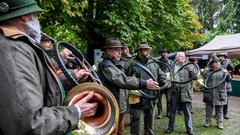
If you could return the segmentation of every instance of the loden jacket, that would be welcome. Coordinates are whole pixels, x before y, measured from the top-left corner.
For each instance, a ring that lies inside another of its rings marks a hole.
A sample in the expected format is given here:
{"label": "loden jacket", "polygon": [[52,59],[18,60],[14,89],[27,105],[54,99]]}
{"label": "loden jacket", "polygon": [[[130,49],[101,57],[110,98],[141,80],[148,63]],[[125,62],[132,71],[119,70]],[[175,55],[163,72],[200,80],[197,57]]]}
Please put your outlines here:
{"label": "loden jacket", "polygon": [[[173,94],[176,90],[180,90],[181,92],[181,102],[191,102],[193,98],[193,93],[192,82],[187,82],[189,83],[181,84],[173,84],[172,89]],[[193,77],[194,73],[193,67],[190,65],[187,66],[178,72],[178,73],[175,73],[174,68],[175,70],[176,62],[173,64],[172,65],[173,78],[174,80],[176,79],[176,75],[178,74],[178,78],[180,82],[188,80]],[[182,65],[180,65],[180,67],[182,66],[187,63],[185,63]]]}
{"label": "loden jacket", "polygon": [[145,88],[146,86],[146,81],[141,79],[129,76],[126,75],[122,66],[123,66],[121,62],[122,61],[115,61],[110,58],[106,57],[104,57],[103,61],[99,63],[98,68],[98,74],[104,86],[110,90],[113,94],[117,100],[120,107],[120,111],[123,112],[125,112],[127,108],[127,95],[125,92],[126,90],[133,89]]}
{"label": "loden jacket", "polygon": [[0,88],[0,135],[7,135],[61,135],[75,129],[79,120],[79,114],[77,109],[75,106],[61,107],[61,101],[64,93],[60,91],[60,84],[58,78],[54,72],[48,57],[40,47],[33,42],[23,33],[14,27],[10,26],[0,26]]}
{"label": "loden jacket", "polygon": [[[229,73],[226,69],[220,68],[222,69],[218,69],[220,70],[212,74],[212,72],[215,72],[211,69],[207,69],[204,73],[203,76],[205,79],[208,78],[207,84],[206,85],[210,87],[216,86],[220,82],[224,79],[226,80],[217,87],[213,89],[210,89],[204,90],[203,95],[203,100],[206,104],[215,105],[223,105],[227,104],[227,93],[226,86],[227,88],[227,83],[229,83],[231,79],[232,79],[230,74]],[[226,78],[223,77],[227,76],[226,77]]]}
{"label": "loden jacket", "polygon": [[[139,63],[146,67],[152,74],[155,80],[161,85],[165,84],[164,83],[164,80],[166,80],[166,75],[163,73],[158,64],[153,61],[153,59],[149,58],[142,59],[137,56],[136,56],[127,62],[128,67],[127,74],[131,76],[133,76],[132,75],[146,80],[151,78],[139,68],[132,66],[133,65],[137,63]],[[140,100],[140,102],[136,104],[133,104],[129,107],[136,108],[140,108],[138,109],[149,107],[153,107],[154,105],[157,101],[157,99],[152,100],[141,97]],[[155,90],[154,91],[145,89],[142,89],[142,91],[143,91],[149,95],[155,95],[157,94]]]}

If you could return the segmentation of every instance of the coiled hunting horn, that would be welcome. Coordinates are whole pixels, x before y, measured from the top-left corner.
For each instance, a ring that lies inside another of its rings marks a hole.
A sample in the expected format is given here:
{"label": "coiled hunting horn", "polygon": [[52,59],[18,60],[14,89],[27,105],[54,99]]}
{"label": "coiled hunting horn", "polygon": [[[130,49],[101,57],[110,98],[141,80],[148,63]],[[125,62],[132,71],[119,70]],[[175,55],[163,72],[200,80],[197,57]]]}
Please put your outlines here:
{"label": "coiled hunting horn", "polygon": [[177,74],[182,70],[188,66],[192,65],[193,70],[194,68],[194,73],[192,77],[187,80],[181,81],[171,80],[172,83],[177,84],[185,84],[190,82],[197,78],[197,76],[199,72],[199,67],[196,63],[192,62],[189,62],[185,64],[178,69],[176,73],[173,73],[173,71],[172,71],[172,75]]}
{"label": "coiled hunting horn", "polygon": [[[141,63],[136,63],[130,66],[132,66],[138,68],[146,74],[147,76],[155,81],[157,81],[153,75],[150,70],[145,67],[146,66],[149,64],[156,63],[160,66],[165,66],[168,70],[170,74],[168,79],[167,77],[166,83],[158,89],[154,90],[150,90],[150,91],[154,91],[155,94],[152,95],[148,94],[146,90],[138,90],[140,94],[143,98],[152,99],[156,99],[158,96],[160,91],[165,89],[169,87],[173,84],[185,84],[190,82],[196,78],[199,71],[199,67],[196,63],[192,62],[191,62],[184,64],[181,68],[180,67],[176,73],[178,73],[182,70],[188,66],[193,65],[192,67],[194,68],[194,75],[190,78],[188,80],[180,81],[173,80],[173,75],[174,75],[172,70],[170,66],[165,63],[154,58],[152,59],[154,60],[145,65],[139,64]],[[141,75],[142,77],[142,74]]]}
{"label": "coiled hunting horn", "polygon": [[210,77],[214,75],[215,73],[220,72],[221,72],[221,69],[217,69],[219,70],[216,70],[210,73],[206,79],[205,80],[203,84],[201,84],[205,91],[206,90],[213,89],[218,87],[220,85],[225,82],[227,75],[227,73],[224,73],[223,79],[216,84],[217,85],[209,86],[207,85]]}
{"label": "coiled hunting horn", "polygon": [[[170,66],[165,63],[154,58],[155,59],[153,59],[155,63],[156,63],[160,66],[161,64],[161,66],[165,66],[168,70],[170,74],[169,77],[168,79],[167,77],[167,81],[172,82],[170,83],[166,86],[169,87],[171,86],[171,83],[174,84],[184,84],[188,83],[197,78],[198,73],[199,71],[199,67],[196,63],[192,62],[189,62],[180,67],[177,71],[176,74],[180,72],[182,70],[188,66],[192,65],[193,70],[194,68],[194,73],[192,77],[187,80],[179,81],[173,80],[174,73]],[[161,90],[166,88],[166,87],[162,87],[164,88],[161,88]]]}
{"label": "coiled hunting horn", "polygon": [[[55,54],[56,60],[59,66],[63,73],[66,77],[75,87],[73,88],[68,92],[64,101],[64,105],[72,105],[74,104],[87,95],[89,92],[94,91],[93,103],[94,102],[98,102],[98,108],[96,114],[93,116],[80,119],[85,124],[89,127],[95,131],[86,131],[87,133],[92,134],[98,134],[100,135],[111,134],[114,129],[118,126],[119,109],[118,104],[114,96],[108,89],[103,86],[101,82],[96,73],[84,57],[83,54],[74,47],[66,42],[60,41],[55,44]],[[80,68],[85,69],[90,72],[90,77],[92,82],[88,82],[80,83],[71,75],[71,73],[66,67],[59,53],[59,51],[60,47],[64,47],[71,51],[73,56]],[[82,130],[87,130],[85,129],[79,129]]]}
{"label": "coiled hunting horn", "polygon": [[[157,81],[153,74],[152,73],[148,68],[145,67],[148,65],[154,63],[161,64],[165,66],[166,66],[169,71],[171,70],[169,66],[163,62],[156,60],[158,59],[152,59],[154,60],[150,62],[145,65],[143,65],[140,63],[136,63],[130,66],[133,67],[140,69],[141,71],[140,75],[142,79],[142,72],[143,72],[150,78],[155,81]],[[144,90],[142,89],[138,90],[140,94],[141,97],[152,100],[157,98],[159,95],[160,91],[165,89],[171,85],[171,84],[166,82],[165,84],[158,89],[152,90],[144,89]],[[154,92],[152,94],[148,93],[148,91]]]}

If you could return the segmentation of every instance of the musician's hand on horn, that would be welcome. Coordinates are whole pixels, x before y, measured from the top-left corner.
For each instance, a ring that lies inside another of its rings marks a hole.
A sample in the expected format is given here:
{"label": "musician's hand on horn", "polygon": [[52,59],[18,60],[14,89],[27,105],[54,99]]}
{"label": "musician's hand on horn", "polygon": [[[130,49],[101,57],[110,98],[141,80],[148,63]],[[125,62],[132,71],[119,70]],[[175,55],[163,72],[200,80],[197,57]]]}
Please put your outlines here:
{"label": "musician's hand on horn", "polygon": [[149,79],[145,81],[147,81],[147,89],[155,90],[160,88],[159,87],[158,85],[160,84],[158,82],[151,80],[153,79]]}
{"label": "musician's hand on horn", "polygon": [[65,60],[69,59],[73,59],[75,58],[71,56],[72,54],[72,53],[69,49],[65,48],[60,52],[60,54]]}
{"label": "musician's hand on horn", "polygon": [[90,117],[91,116],[95,115],[96,111],[97,111],[98,103],[96,102],[92,102],[92,100],[94,96],[94,92],[93,91],[91,92],[83,98],[76,103],[75,106],[78,106],[80,108],[81,114],[80,118]]}
{"label": "musician's hand on horn", "polygon": [[87,79],[90,74],[87,70],[83,69],[75,69],[74,72],[75,75],[77,80],[82,79],[83,81]]}

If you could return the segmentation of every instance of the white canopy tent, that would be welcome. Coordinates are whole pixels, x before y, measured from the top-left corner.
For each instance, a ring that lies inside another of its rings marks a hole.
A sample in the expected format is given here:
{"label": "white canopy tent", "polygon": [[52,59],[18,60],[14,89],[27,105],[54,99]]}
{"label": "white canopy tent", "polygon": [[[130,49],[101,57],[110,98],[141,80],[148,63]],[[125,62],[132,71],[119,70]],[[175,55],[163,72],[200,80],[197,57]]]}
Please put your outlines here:
{"label": "white canopy tent", "polygon": [[204,45],[199,48],[193,50],[187,51],[188,55],[193,56],[202,56],[206,55],[210,56],[211,54],[215,52],[217,53],[222,52],[228,54],[229,57],[240,57],[240,33],[231,35],[226,35],[216,36],[215,38],[205,45]]}

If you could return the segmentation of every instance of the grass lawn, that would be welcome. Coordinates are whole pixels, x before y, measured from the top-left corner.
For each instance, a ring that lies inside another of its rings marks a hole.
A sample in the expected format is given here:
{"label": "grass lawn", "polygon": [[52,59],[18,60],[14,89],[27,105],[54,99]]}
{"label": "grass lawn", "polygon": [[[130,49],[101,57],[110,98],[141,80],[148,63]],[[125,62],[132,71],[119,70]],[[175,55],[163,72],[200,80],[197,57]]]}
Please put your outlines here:
{"label": "grass lawn", "polygon": [[[210,127],[208,128],[203,127],[203,125],[205,121],[205,110],[204,106],[200,106],[194,103],[193,106],[193,110],[194,114],[192,114],[193,122],[193,126],[194,132],[198,135],[240,135],[240,113],[238,112],[229,112],[230,119],[226,120],[224,120],[224,128],[225,129],[221,130],[216,127],[216,121],[214,118]],[[168,118],[166,117],[161,118],[163,119],[155,119],[154,131],[155,135],[165,135],[164,131],[167,127],[168,123]],[[175,131],[171,134],[169,135],[184,135],[186,134],[184,120],[183,115],[181,115],[177,114],[176,119]],[[126,126],[125,129],[125,133],[123,134],[130,135],[130,130],[129,126]]]}

